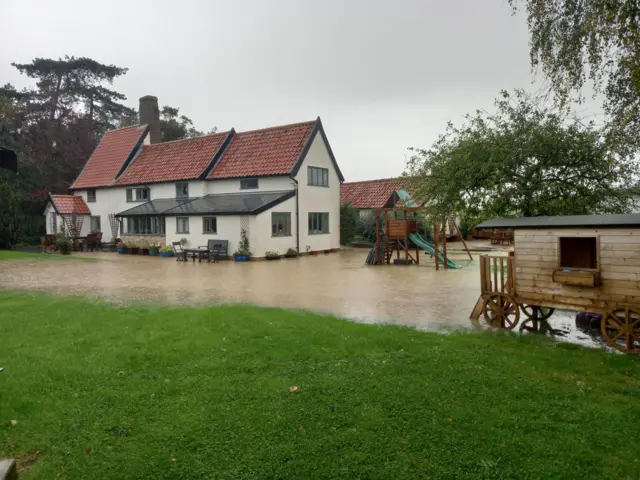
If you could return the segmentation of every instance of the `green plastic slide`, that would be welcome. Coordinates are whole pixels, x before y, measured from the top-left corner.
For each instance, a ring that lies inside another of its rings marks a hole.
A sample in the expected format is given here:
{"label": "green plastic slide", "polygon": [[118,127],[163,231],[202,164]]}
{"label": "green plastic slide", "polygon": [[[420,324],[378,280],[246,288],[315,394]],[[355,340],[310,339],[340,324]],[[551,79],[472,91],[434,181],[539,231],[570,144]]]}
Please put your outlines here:
{"label": "green plastic slide", "polygon": [[[436,253],[434,244],[430,242],[417,233],[409,234],[409,239],[416,245],[424,250],[432,256]],[[447,263],[448,267],[454,269],[458,269],[463,268],[458,264],[447,258]],[[440,261],[444,263],[444,256],[442,252],[438,252],[438,257]]]}

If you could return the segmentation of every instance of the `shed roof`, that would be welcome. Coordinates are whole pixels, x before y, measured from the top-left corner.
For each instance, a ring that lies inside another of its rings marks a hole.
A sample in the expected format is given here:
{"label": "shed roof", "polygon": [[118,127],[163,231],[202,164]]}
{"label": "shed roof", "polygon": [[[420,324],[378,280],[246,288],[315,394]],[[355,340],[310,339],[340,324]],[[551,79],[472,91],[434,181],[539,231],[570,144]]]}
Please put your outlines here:
{"label": "shed roof", "polygon": [[351,203],[355,208],[364,209],[382,208],[387,204],[392,196],[396,191],[406,187],[406,182],[399,178],[387,178],[383,179],[379,179],[355,182],[347,182],[342,184],[340,189],[341,203]]}
{"label": "shed roof", "polygon": [[71,214],[75,213],[79,215],[89,215],[92,213],[82,197],[71,195],[58,195],[50,194],[50,200],[58,214],[61,215]]}
{"label": "shed roof", "polygon": [[588,215],[566,216],[549,216],[527,217],[496,219],[487,220],[475,227],[479,229],[514,228],[605,228],[636,227],[640,228],[640,214],[617,214],[613,215]]}

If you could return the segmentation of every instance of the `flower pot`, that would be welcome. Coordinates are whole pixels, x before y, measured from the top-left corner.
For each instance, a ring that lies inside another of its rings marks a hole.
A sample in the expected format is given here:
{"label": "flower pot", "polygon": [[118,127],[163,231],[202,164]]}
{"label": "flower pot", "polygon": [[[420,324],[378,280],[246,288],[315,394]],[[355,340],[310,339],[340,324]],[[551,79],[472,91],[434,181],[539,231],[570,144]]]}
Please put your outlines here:
{"label": "flower pot", "polygon": [[159,253],[160,257],[173,257],[174,255],[175,254],[171,251],[164,251]]}
{"label": "flower pot", "polygon": [[276,260],[280,260],[281,258],[281,256],[273,256],[271,257],[266,257],[265,256],[266,260],[272,261]]}
{"label": "flower pot", "polygon": [[143,248],[141,249],[140,250],[140,254],[143,255],[149,255],[149,249],[147,248]]}
{"label": "flower pot", "polygon": [[129,253],[133,255],[137,255],[139,252],[139,248],[137,247],[133,247],[129,249]]}
{"label": "flower pot", "polygon": [[127,252],[127,248],[125,247],[118,247],[117,250],[118,254],[126,254]]}
{"label": "flower pot", "polygon": [[297,258],[298,256],[298,254],[296,253],[292,254],[285,254],[284,257],[287,258]]}
{"label": "flower pot", "polygon": [[331,248],[331,252],[334,253],[338,252],[338,248]]}
{"label": "flower pot", "polygon": [[149,255],[152,256],[158,256],[159,254],[159,250],[157,249],[152,248],[150,249],[149,250]]}
{"label": "flower pot", "polygon": [[317,251],[312,251],[308,253],[311,255],[317,256],[320,253]]}
{"label": "flower pot", "polygon": [[246,255],[235,255],[234,253],[234,260],[237,262],[244,262],[249,261],[250,257]]}

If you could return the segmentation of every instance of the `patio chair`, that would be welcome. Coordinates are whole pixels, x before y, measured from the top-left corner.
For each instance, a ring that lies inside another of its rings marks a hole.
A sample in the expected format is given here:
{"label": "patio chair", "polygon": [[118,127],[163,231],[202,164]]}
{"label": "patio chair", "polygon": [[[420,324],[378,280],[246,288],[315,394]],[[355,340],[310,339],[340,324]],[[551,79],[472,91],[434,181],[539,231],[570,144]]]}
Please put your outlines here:
{"label": "patio chair", "polygon": [[99,249],[101,244],[102,232],[95,232],[87,235],[86,241],[86,245],[87,251],[91,250],[92,251]]}
{"label": "patio chair", "polygon": [[186,253],[183,248],[181,243],[178,241],[176,242],[172,242],[172,246],[174,254],[176,257],[176,261],[182,261],[186,262]]}
{"label": "patio chair", "polygon": [[228,255],[228,240],[208,240],[207,244],[208,256],[208,261],[211,262],[217,263],[220,258],[226,258]]}
{"label": "patio chair", "polygon": [[55,251],[57,250],[56,243],[56,235],[54,234],[45,234],[41,239],[41,243],[42,251],[46,253],[48,250]]}

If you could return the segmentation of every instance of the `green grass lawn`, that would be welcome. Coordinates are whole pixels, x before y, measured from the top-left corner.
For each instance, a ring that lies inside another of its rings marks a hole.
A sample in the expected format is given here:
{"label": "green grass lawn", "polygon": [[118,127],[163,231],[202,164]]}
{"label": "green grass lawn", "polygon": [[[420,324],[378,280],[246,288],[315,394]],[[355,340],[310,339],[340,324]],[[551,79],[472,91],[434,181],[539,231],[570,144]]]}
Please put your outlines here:
{"label": "green grass lawn", "polygon": [[80,257],[73,255],[62,255],[55,253],[38,253],[18,251],[8,250],[0,250],[0,261],[7,260],[26,260],[30,259],[47,260],[77,260],[93,262],[100,261],[99,259],[84,257]]}
{"label": "green grass lawn", "polygon": [[640,475],[640,440],[635,431],[640,415],[640,359],[530,337],[466,334],[439,335],[406,328],[358,324],[305,312],[237,306],[186,308],[135,306],[120,308],[89,300],[0,291],[0,394],[0,457],[19,457],[25,478],[52,479],[345,478],[422,479],[542,478],[611,479],[636,478]]}

